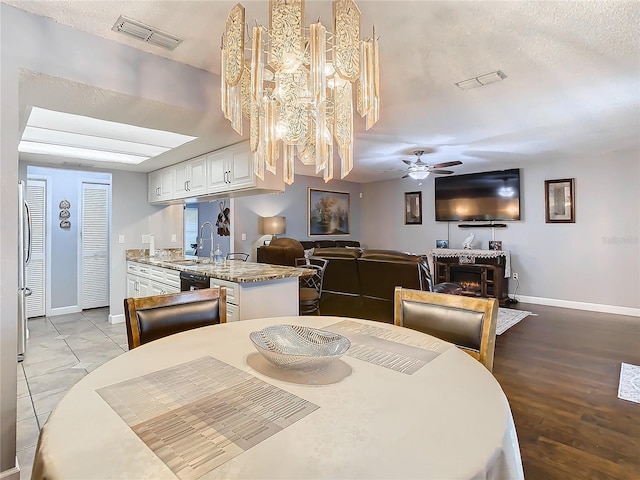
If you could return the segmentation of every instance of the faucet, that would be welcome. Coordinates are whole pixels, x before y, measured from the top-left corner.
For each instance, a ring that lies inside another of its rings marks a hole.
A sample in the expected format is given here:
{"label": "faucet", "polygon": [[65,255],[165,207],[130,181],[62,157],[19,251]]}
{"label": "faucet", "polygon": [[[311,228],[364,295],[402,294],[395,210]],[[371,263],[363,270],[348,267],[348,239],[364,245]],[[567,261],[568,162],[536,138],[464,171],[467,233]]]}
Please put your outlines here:
{"label": "faucet", "polygon": [[212,223],[207,221],[201,225],[200,230],[200,240],[199,249],[204,249],[203,238],[203,233],[204,227],[208,225],[210,228],[210,252],[209,257],[211,262],[213,262],[214,252],[214,227]]}

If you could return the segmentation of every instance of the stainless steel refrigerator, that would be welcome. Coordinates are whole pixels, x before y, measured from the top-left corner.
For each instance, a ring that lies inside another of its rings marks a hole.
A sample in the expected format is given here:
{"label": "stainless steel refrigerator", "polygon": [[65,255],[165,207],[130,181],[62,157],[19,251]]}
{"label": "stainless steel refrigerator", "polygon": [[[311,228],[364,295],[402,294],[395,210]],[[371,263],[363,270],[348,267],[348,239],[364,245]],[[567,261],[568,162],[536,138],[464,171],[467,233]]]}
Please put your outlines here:
{"label": "stainless steel refrigerator", "polygon": [[18,339],[18,361],[23,361],[26,351],[26,342],[28,334],[27,325],[27,320],[26,297],[31,296],[31,291],[26,284],[26,267],[30,261],[31,253],[31,221],[29,208],[26,199],[26,184],[19,180],[18,185],[19,225],[18,238],[19,242],[18,255],[19,266],[18,283],[18,317],[17,321]]}

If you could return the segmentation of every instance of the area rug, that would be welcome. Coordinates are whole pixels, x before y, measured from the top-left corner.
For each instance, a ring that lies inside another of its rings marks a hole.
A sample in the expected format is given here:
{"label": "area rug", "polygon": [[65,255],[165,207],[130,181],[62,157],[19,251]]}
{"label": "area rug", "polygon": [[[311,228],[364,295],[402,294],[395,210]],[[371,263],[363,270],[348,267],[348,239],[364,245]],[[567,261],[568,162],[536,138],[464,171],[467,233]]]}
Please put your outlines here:
{"label": "area rug", "polygon": [[618,393],[618,398],[636,403],[640,403],[640,366],[625,363],[621,363],[621,368]]}
{"label": "area rug", "polygon": [[498,315],[498,322],[496,330],[496,335],[500,335],[523,319],[530,315],[534,315],[529,311],[525,311],[517,310],[506,308],[499,308]]}

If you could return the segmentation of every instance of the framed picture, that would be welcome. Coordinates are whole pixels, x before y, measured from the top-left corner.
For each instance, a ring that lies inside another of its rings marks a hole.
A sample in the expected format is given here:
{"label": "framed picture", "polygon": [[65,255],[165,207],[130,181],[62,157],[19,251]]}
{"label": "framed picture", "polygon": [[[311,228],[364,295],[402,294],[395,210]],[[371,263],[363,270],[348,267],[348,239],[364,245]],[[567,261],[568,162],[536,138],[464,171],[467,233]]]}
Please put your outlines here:
{"label": "framed picture", "polygon": [[448,240],[436,240],[436,248],[448,248]]}
{"label": "framed picture", "polygon": [[308,188],[308,232],[309,236],[316,235],[346,235],[350,234],[349,223],[350,201],[350,194],[347,192],[338,192],[319,190]]}
{"label": "framed picture", "polygon": [[574,204],[574,179],[545,180],[545,219],[546,223],[575,223]]}
{"label": "framed picture", "polygon": [[404,196],[405,216],[405,225],[422,225],[422,207],[421,192],[405,192]]}
{"label": "framed picture", "polygon": [[502,250],[502,241],[489,241],[489,250]]}

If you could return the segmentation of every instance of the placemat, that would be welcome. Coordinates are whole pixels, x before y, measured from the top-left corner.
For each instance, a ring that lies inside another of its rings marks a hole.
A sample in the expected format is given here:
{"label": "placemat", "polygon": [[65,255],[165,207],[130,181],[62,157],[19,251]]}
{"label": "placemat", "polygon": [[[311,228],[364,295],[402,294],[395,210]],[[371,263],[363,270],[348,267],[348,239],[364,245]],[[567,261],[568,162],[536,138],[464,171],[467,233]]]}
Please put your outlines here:
{"label": "placemat", "polygon": [[204,357],[97,390],[97,392],[140,438],[180,479],[189,480],[196,479],[316,410],[318,406],[212,357]]}
{"label": "placemat", "polygon": [[351,346],[345,355],[405,374],[411,375],[449,348],[452,344],[430,337],[415,336],[405,334],[400,331],[392,331],[382,328],[345,320],[329,326],[322,329],[343,335],[351,341]]}

